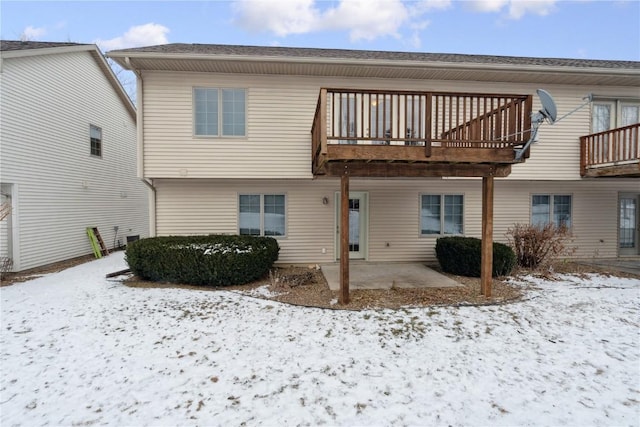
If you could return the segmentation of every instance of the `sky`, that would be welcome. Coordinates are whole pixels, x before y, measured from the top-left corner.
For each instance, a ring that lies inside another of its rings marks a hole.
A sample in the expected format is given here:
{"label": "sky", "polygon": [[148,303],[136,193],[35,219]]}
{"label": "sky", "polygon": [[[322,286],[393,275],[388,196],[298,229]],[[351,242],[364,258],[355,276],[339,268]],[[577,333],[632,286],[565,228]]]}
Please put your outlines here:
{"label": "sky", "polygon": [[624,60],[640,60],[640,0],[466,0],[246,0],[230,1],[13,1],[1,0],[0,5],[0,35],[2,39],[94,43],[104,51],[169,43],[200,43],[333,48],[398,51]]}

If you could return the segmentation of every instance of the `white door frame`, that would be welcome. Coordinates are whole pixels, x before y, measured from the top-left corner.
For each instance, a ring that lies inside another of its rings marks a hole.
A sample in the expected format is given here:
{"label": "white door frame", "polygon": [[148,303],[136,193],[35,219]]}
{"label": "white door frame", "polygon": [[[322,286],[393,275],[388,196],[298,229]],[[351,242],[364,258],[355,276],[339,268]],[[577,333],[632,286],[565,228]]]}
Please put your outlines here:
{"label": "white door frame", "polygon": [[[619,256],[631,256],[640,254],[640,193],[628,193],[622,192],[618,194],[617,206],[618,228],[618,237],[617,241],[618,253]],[[632,224],[635,230],[634,243],[634,247],[624,248],[620,247],[622,237],[620,233],[623,219],[620,212],[621,208],[620,202],[622,198],[627,199],[635,199],[635,224]]]}
{"label": "white door frame", "polygon": [[[349,199],[359,199],[360,201],[359,205],[360,209],[359,222],[359,251],[356,252],[352,251],[349,252],[349,259],[368,259],[368,227],[369,225],[368,192],[364,191],[349,191]],[[336,192],[335,195],[334,227],[335,231],[334,240],[334,252],[336,261],[340,259],[340,192]]]}

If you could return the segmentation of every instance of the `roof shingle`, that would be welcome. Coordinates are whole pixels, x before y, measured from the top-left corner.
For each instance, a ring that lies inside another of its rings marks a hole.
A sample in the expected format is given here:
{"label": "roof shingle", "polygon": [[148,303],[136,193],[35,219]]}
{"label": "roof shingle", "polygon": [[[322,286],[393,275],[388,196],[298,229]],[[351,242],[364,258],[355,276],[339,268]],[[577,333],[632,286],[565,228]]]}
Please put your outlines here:
{"label": "roof shingle", "polygon": [[640,62],[635,61],[577,59],[504,56],[438,53],[427,53],[337,49],[281,47],[199,44],[174,43],[136,48],[115,50],[108,53],[147,53],[196,55],[255,56],[293,58],[360,60],[379,60],[416,62],[434,62],[509,65],[529,65],[592,68],[625,68],[640,69]]}
{"label": "roof shingle", "polygon": [[9,51],[28,50],[32,49],[53,48],[59,47],[78,46],[85,46],[89,44],[78,43],[64,42],[51,42],[29,41],[0,40],[0,51]]}

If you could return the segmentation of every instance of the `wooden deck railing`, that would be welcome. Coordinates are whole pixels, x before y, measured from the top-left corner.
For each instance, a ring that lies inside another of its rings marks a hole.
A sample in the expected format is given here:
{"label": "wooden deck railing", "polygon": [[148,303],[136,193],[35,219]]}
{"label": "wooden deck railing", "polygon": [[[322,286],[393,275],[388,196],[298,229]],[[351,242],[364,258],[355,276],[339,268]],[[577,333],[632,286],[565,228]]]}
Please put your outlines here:
{"label": "wooden deck railing", "polygon": [[[321,88],[312,128],[312,149],[314,165],[322,164],[327,155],[329,145],[338,144],[388,146],[423,146],[425,159],[430,159],[432,148],[509,149],[522,145],[528,140],[531,124],[532,96],[523,95],[396,91],[351,89],[331,89]],[[451,162],[457,161],[452,157]]]}
{"label": "wooden deck railing", "polygon": [[637,163],[640,159],[640,146],[639,141],[640,123],[635,124],[598,133],[580,137],[581,147],[581,164],[580,166],[581,176],[586,176],[588,168],[609,167],[620,165],[627,163]]}

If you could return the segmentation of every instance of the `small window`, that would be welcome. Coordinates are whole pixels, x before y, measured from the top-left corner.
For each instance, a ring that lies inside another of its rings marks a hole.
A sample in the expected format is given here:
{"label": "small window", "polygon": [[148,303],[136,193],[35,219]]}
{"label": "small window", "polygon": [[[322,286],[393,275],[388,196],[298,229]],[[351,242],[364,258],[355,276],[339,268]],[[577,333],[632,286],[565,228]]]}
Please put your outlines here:
{"label": "small window", "polygon": [[246,136],[246,89],[241,89],[194,88],[194,134],[197,136]]}
{"label": "small window", "polygon": [[285,231],[286,217],[285,196],[280,194],[272,195],[267,194],[263,195],[255,194],[253,195],[239,195],[239,234],[244,235],[267,236],[285,236]]}
{"label": "small window", "polygon": [[572,195],[532,195],[531,220],[531,224],[538,226],[543,226],[551,222],[557,226],[564,226],[571,227],[572,221]]}
{"label": "small window", "polygon": [[90,124],[90,154],[93,156],[102,157],[102,132],[101,128]]}
{"label": "small window", "polygon": [[421,195],[420,225],[421,235],[458,234],[463,234],[463,210],[464,204],[462,195]]}

